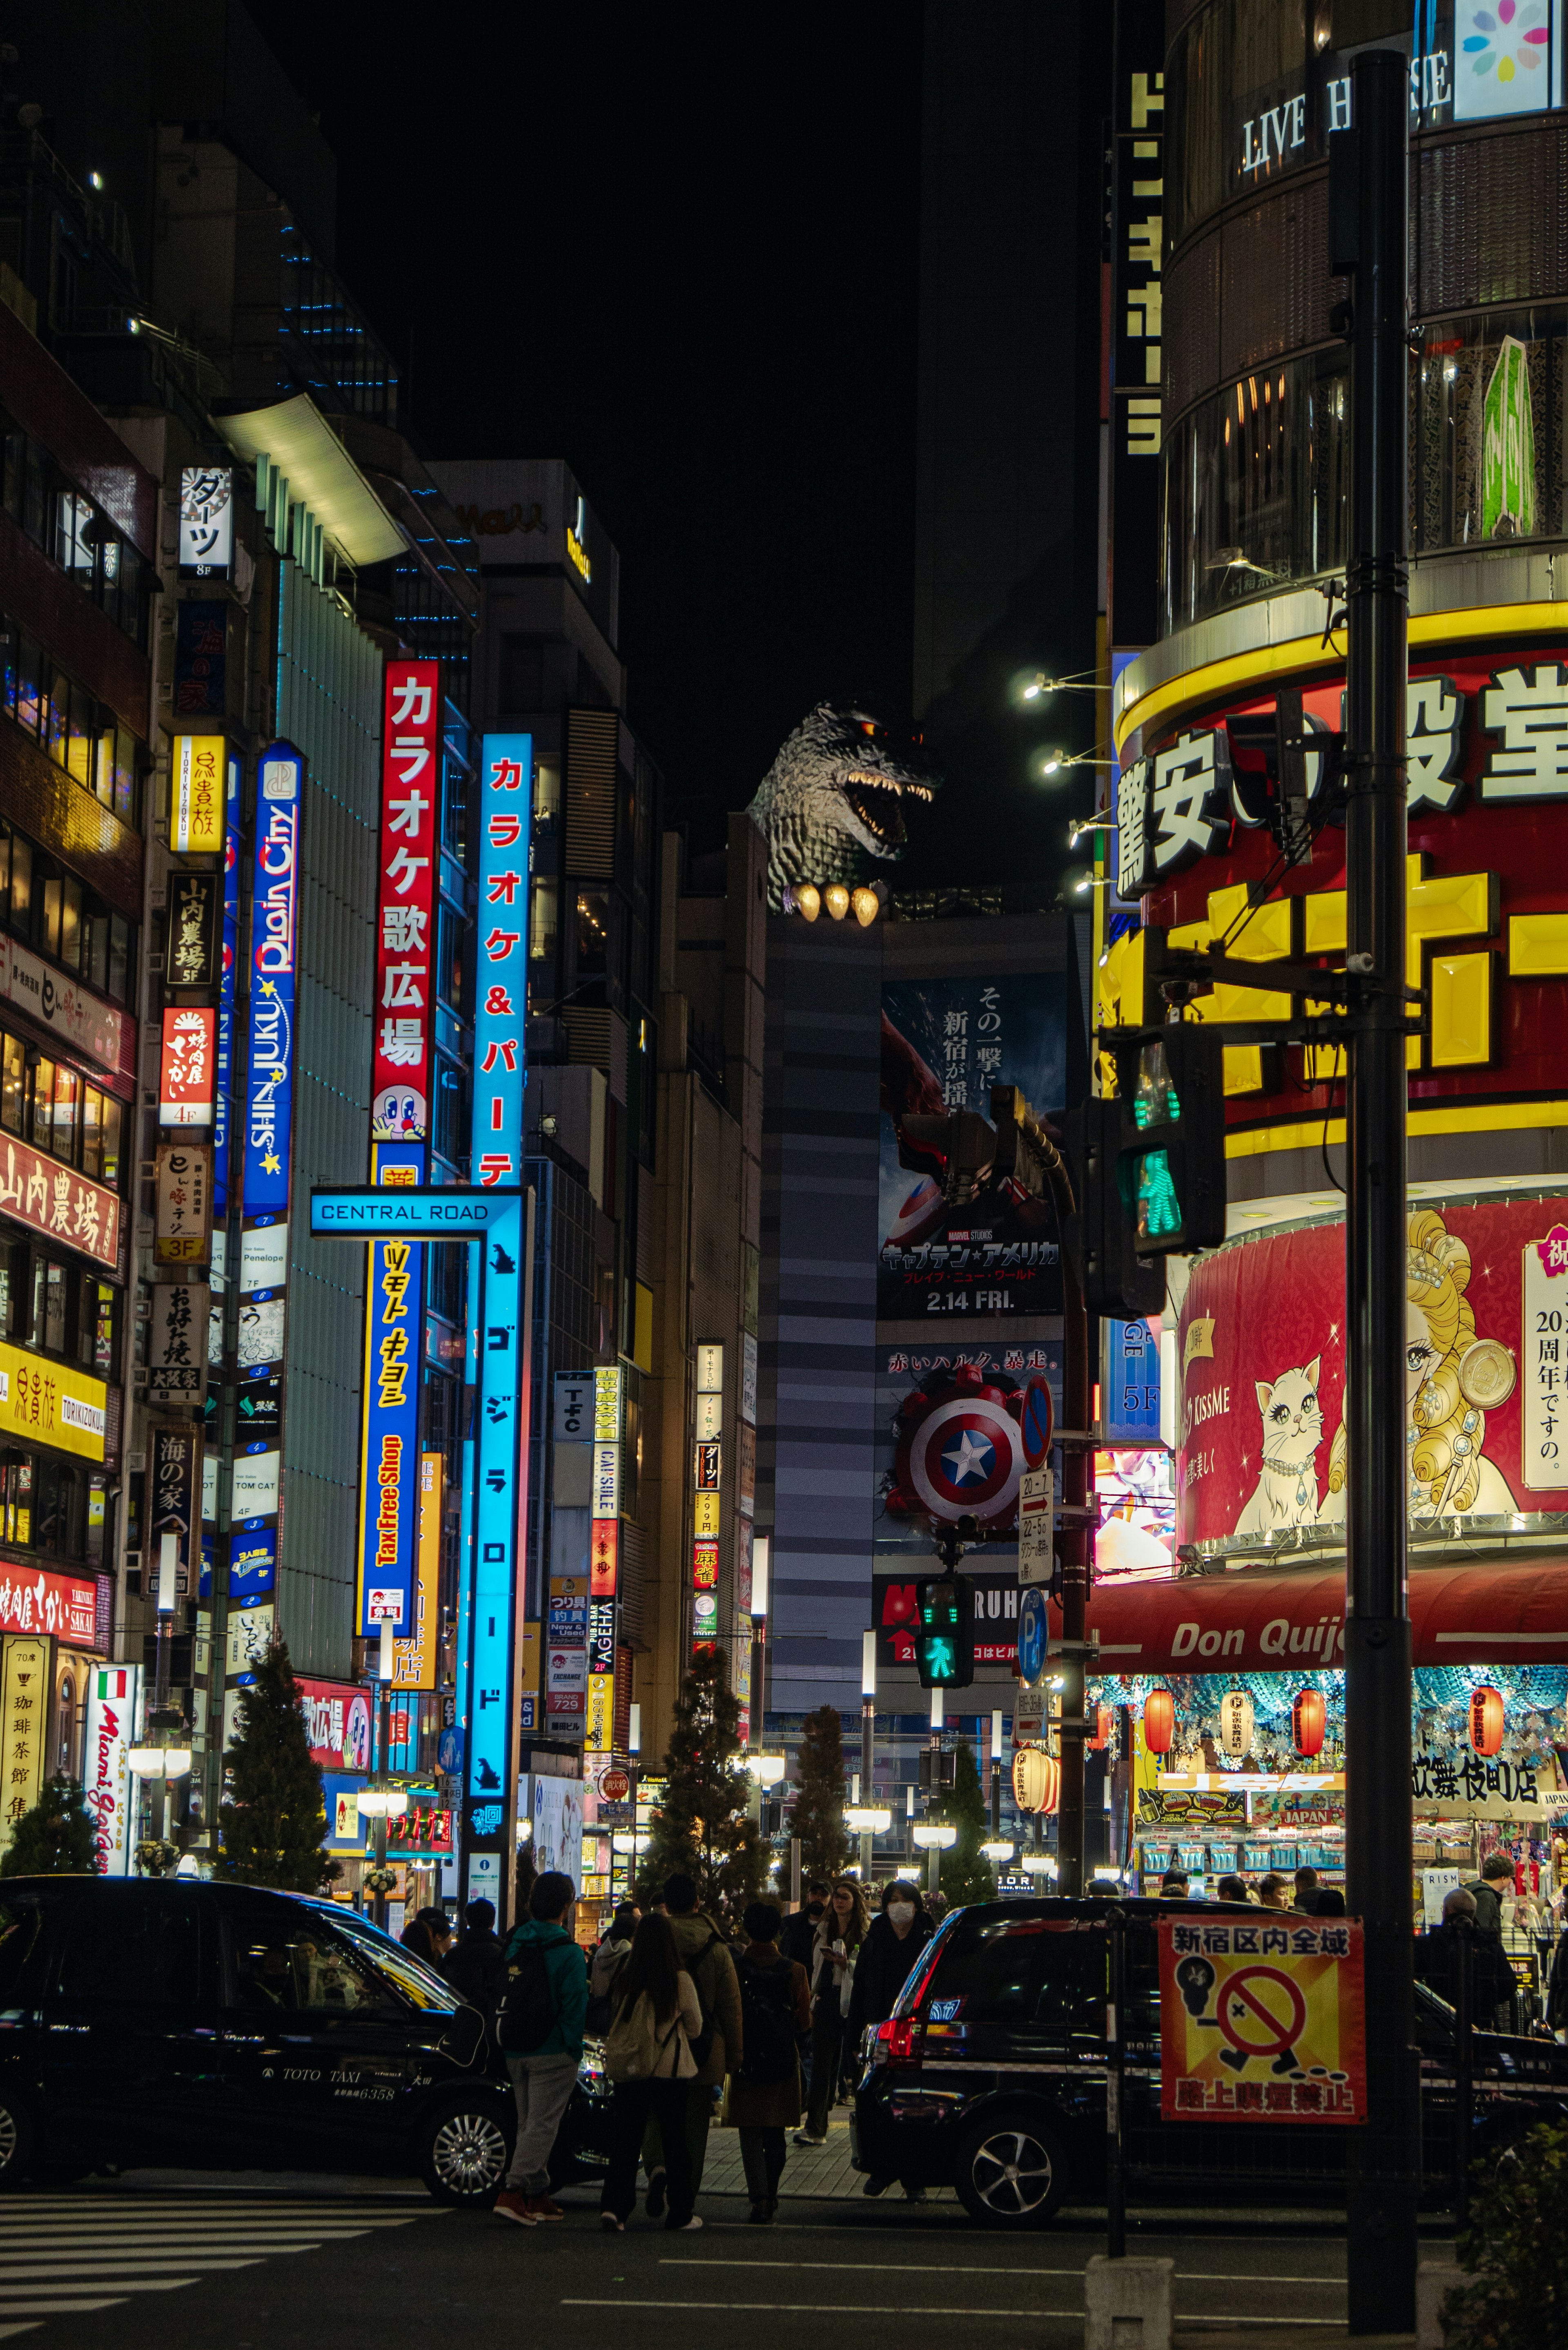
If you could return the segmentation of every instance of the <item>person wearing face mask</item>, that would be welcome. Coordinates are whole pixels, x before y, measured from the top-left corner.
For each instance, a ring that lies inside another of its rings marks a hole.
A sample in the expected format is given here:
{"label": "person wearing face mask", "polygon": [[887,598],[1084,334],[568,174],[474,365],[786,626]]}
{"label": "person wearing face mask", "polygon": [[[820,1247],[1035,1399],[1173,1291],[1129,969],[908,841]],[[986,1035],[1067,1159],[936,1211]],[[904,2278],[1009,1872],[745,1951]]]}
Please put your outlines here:
{"label": "person wearing face mask", "polygon": [[830,1888],[826,1880],[813,1880],[807,1885],[805,1904],[784,1920],[780,1941],[781,1954],[810,1971],[815,1936],[828,1900]]}
{"label": "person wearing face mask", "polygon": [[838,2095],[841,2064],[850,2052],[847,2032],[848,1989],[867,1929],[866,1901],[858,1886],[852,1878],[836,1877],[815,1934],[810,1977],[812,2000],[811,2077],[805,2127],[795,2134],[795,2143],[813,2147],[826,2143],[831,2107]]}
{"label": "person wearing face mask", "polygon": [[[887,2021],[935,1929],[917,1887],[906,1880],[894,1880],[884,1890],[880,1913],[871,1925],[855,1970],[846,2033],[846,2054],[853,2058],[867,2030]],[[872,2175],[863,2190],[869,2196],[880,2196],[892,2182],[891,2177]],[[909,2199],[922,2199],[920,2189],[905,2187]]]}

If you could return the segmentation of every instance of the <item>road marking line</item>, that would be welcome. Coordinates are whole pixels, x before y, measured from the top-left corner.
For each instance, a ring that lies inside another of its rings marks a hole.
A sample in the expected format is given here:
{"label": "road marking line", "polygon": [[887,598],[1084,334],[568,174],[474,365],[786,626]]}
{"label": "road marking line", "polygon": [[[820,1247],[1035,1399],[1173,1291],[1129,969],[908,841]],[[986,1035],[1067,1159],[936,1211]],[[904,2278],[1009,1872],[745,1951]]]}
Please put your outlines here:
{"label": "road marking line", "polygon": [[[203,2273],[232,2272],[261,2263],[254,2261],[223,2260],[197,2262],[189,2255],[163,2258],[152,2256],[117,2259],[103,2254],[89,2254],[70,2262],[61,2260],[0,2262],[0,2286],[62,2275],[99,2288],[121,2274],[129,2277],[200,2265]],[[111,2273],[83,2275],[84,2267]]]}
{"label": "road marking line", "polygon": [[[1000,2268],[990,2264],[953,2265],[925,2263],[883,2263],[780,2261],[739,2258],[707,2260],[659,2255],[659,2265],[702,2268],[778,2269],[860,2272],[890,2272],[902,2274],[982,2274],[1020,2278],[1076,2276],[1085,2273],[1080,2267]],[[1212,2281],[1251,2287],[1259,2284],[1345,2286],[1344,2278],[1262,2275],[1231,2272],[1176,2272],[1176,2281]]]}
{"label": "road marking line", "polygon": [[[713,2311],[757,2314],[802,2314],[822,2309],[821,2301],[806,2303],[756,2303],[656,2299],[652,2298],[563,2297],[560,2306]],[[991,2308],[978,2308],[971,2304],[949,2306],[923,2304],[921,2315],[952,2315],[967,2318],[1038,2319],[1042,2317],[1083,2321],[1082,2307],[1067,2310]],[[1245,2314],[1178,2311],[1172,2314],[1176,2324],[1342,2326],[1340,2318],[1262,2318]],[[878,2311],[878,2303],[833,2304],[838,2314],[868,2314]]]}

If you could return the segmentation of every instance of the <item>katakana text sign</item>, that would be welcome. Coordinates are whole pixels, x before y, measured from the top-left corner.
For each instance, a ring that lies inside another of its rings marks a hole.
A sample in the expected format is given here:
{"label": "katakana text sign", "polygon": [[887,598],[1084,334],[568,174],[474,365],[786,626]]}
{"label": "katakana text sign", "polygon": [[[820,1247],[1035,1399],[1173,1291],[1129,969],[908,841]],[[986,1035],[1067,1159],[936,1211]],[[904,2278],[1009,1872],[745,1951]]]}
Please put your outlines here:
{"label": "katakana text sign", "polygon": [[387,663],[385,680],[371,1138],[378,1141],[419,1141],[428,1137],[429,1050],[431,1013],[441,764],[439,662],[397,659]]}
{"label": "katakana text sign", "polygon": [[472,1145],[473,1176],[486,1188],[516,1182],[522,1167],[524,1023],[526,1006],[528,883],[532,782],[532,738],[525,733],[484,737],[480,804],[480,861]]}
{"label": "katakana text sign", "polygon": [[1354,2124],[1366,2119],[1363,1929],[1356,1919],[1314,1919],[1292,1913],[1260,1913],[1256,1922],[1210,1921],[1198,1915],[1159,1920],[1161,2113],[1167,2119]]}

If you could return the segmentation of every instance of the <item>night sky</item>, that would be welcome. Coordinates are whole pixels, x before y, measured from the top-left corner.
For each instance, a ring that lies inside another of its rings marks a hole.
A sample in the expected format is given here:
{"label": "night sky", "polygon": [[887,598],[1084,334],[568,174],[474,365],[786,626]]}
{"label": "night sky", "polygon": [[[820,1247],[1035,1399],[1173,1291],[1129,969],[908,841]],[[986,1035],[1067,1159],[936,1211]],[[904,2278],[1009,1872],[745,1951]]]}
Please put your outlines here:
{"label": "night sky", "polygon": [[629,718],[665,773],[670,815],[691,817],[694,847],[704,846],[722,809],[746,804],[783,738],[814,701],[846,691],[875,693],[906,712],[910,700],[920,12],[904,0],[742,16],[586,5],[503,10],[465,0],[379,22],[312,0],[251,0],[258,24],[319,120],[339,163],[337,267],[375,327],[410,362],[412,435],[426,456],[561,455],[575,470],[622,555],[621,652],[629,668]]}

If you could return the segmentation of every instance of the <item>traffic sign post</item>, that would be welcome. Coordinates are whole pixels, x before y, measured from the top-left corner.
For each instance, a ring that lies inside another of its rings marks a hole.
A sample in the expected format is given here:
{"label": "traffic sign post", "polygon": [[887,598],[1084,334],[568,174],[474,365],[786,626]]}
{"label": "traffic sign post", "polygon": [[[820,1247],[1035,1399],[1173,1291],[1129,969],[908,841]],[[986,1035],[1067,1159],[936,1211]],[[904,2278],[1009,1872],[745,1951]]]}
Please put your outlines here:
{"label": "traffic sign post", "polygon": [[465,1898],[480,1890],[498,1892],[503,1924],[510,1920],[514,1868],[522,1650],[516,1627],[524,1552],[529,1398],[529,1316],[533,1250],[533,1193],[517,1187],[365,1187],[312,1191],[309,1227],[312,1237],[371,1243],[387,1239],[473,1245],[479,1280],[469,1304],[477,1379],[474,1435],[465,1446],[465,1547],[460,1602],[458,1716],[462,1736],[461,1876]]}

